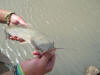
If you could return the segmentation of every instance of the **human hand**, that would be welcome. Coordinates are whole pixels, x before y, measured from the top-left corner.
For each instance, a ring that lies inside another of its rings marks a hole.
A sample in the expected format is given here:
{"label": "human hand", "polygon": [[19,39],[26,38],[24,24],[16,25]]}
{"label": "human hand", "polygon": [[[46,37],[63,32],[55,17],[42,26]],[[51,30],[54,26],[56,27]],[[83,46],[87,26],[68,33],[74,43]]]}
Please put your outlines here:
{"label": "human hand", "polygon": [[25,75],[44,75],[44,74],[49,72],[52,71],[55,61],[55,49],[51,50],[50,50],[42,55],[41,58],[37,57],[32,59],[26,60],[21,63],[21,67]]}
{"label": "human hand", "polygon": [[19,25],[27,26],[28,24],[20,17],[15,14],[12,14],[10,19],[10,23],[9,26],[16,25],[21,24]]}
{"label": "human hand", "polygon": [[21,42],[25,42],[25,40],[15,35],[8,37],[10,40],[15,40]]}

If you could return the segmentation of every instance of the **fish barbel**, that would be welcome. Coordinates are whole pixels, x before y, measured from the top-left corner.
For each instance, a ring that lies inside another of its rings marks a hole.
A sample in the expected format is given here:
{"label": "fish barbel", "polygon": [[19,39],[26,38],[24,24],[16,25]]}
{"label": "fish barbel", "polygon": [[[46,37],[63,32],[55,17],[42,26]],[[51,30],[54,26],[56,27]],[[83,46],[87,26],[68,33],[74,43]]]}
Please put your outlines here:
{"label": "fish barbel", "polygon": [[38,50],[40,52],[45,52],[49,50],[54,49],[54,41],[48,38],[42,34],[31,27],[30,26],[26,26],[16,25],[17,26],[13,25],[15,26],[7,26],[5,30],[5,31],[8,39],[10,36],[17,36],[25,40],[25,43],[29,43],[33,45],[37,51]]}

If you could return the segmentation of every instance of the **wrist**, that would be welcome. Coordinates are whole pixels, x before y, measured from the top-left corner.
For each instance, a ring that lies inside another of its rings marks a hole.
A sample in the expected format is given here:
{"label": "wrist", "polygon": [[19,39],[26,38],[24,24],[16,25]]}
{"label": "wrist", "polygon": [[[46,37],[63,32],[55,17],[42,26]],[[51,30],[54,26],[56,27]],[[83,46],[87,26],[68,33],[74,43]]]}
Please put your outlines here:
{"label": "wrist", "polygon": [[9,25],[11,20],[11,16],[16,13],[11,12],[7,12],[9,13],[6,13],[5,17],[4,22]]}
{"label": "wrist", "polygon": [[0,22],[3,23],[7,23],[8,24],[10,20],[10,18],[13,13],[6,10],[0,9]]}
{"label": "wrist", "polygon": [[5,17],[8,12],[7,10],[0,9],[0,22],[4,23],[4,21]]}
{"label": "wrist", "polygon": [[16,71],[16,75],[25,75],[22,69],[20,64],[17,64]]}

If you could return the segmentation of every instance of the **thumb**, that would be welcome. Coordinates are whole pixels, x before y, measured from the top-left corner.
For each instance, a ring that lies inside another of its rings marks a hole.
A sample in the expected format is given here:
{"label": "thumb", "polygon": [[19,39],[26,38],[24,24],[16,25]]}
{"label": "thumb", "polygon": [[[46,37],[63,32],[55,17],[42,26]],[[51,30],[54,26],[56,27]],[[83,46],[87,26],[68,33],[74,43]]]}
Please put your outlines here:
{"label": "thumb", "polygon": [[27,26],[28,24],[22,19],[20,19],[19,21],[19,25],[20,24],[24,26]]}
{"label": "thumb", "polygon": [[43,61],[47,63],[51,58],[53,54],[54,56],[55,52],[56,49],[51,49],[53,50],[50,50],[42,54],[41,61]]}
{"label": "thumb", "polygon": [[40,60],[44,63],[47,63],[52,56],[52,54],[50,53],[47,53],[43,54]]}

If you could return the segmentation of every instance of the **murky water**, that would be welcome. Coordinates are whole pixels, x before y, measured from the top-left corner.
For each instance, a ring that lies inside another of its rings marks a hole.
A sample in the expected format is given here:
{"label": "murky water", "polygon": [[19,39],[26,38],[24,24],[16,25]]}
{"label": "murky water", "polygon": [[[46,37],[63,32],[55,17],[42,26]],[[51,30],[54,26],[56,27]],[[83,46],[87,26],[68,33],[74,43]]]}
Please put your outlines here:
{"label": "murky water", "polygon": [[[44,33],[49,36],[53,39],[55,40],[55,46],[57,47],[66,48],[63,50],[59,50],[56,52],[57,56],[57,58],[54,69],[51,73],[47,74],[50,75],[84,75],[85,73],[86,68],[90,65],[96,65],[100,70],[100,0],[57,0],[8,0],[10,1],[4,0],[0,0],[0,8],[6,9],[9,10],[17,12],[15,13],[23,17],[25,21],[26,21],[38,30],[43,33]],[[9,52],[11,56],[10,57],[16,62],[12,62],[15,63],[21,61],[25,58],[27,59],[28,58],[33,57],[31,52],[34,50],[30,45],[26,44],[21,46],[18,42],[13,42],[8,40],[8,43],[7,41],[4,34],[4,25],[2,24],[0,24],[0,31],[1,29],[0,36],[0,46],[1,50],[5,50],[6,53]]]}

